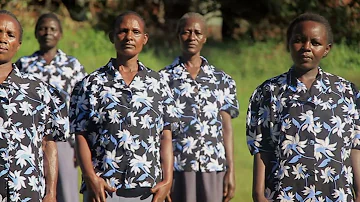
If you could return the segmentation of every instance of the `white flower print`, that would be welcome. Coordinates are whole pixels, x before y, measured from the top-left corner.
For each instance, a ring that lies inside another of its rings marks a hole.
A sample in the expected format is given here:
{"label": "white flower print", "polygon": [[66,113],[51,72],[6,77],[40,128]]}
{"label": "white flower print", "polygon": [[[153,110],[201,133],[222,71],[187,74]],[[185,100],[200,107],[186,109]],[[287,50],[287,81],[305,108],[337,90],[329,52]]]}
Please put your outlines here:
{"label": "white flower print", "polygon": [[302,154],[304,154],[305,153],[303,149],[306,147],[307,140],[301,141],[300,142],[300,137],[298,133],[296,133],[295,136],[288,135],[284,136],[286,137],[286,139],[282,144],[282,150],[284,154],[284,155],[289,156],[293,154],[293,150],[294,152],[298,152]]}
{"label": "white flower print", "polygon": [[210,119],[210,118],[215,117],[217,116],[219,108],[218,107],[216,103],[214,102],[215,103],[210,102],[206,102],[206,104],[203,108],[203,112],[204,112],[206,117]]}
{"label": "white flower print", "polygon": [[192,154],[193,152],[192,150],[196,149],[197,147],[196,145],[198,140],[196,140],[192,137],[186,137],[188,138],[184,138],[181,142],[184,146],[183,147],[183,152],[188,154]]}
{"label": "white flower print", "polygon": [[324,179],[323,183],[327,183],[335,181],[334,180],[334,175],[336,174],[335,169],[330,167],[326,167],[326,168],[321,170],[321,176],[319,176],[323,179]]}
{"label": "white flower print", "polygon": [[25,182],[26,178],[21,174],[21,170],[19,171],[13,171],[15,172],[10,171],[10,177],[9,175],[10,180],[8,181],[8,185],[10,189],[15,189],[13,190],[18,191],[22,188],[26,188]]}
{"label": "white flower print", "polygon": [[20,111],[23,111],[23,114],[21,114],[25,116],[28,115],[32,115],[33,112],[32,111],[33,107],[29,102],[25,101],[18,104],[20,104]]}
{"label": "white flower print", "polygon": [[338,188],[340,189],[334,189],[334,192],[332,194],[336,199],[337,197],[337,201],[340,202],[347,202],[348,200],[347,201],[348,197],[348,196],[347,192],[346,194],[343,188]]}
{"label": "white flower print", "polygon": [[295,201],[293,192],[287,192],[281,191],[279,196],[276,198],[280,200],[280,202],[291,202]]}
{"label": "white flower print", "polygon": [[292,166],[293,169],[292,174],[296,175],[295,176],[295,179],[305,179],[305,174],[308,169],[307,170],[306,165],[304,165],[300,163],[298,164],[295,165],[297,166]]}
{"label": "white flower print", "polygon": [[135,96],[134,94],[132,101],[130,102],[133,103],[136,108],[138,109],[144,105],[150,107],[153,105],[151,104],[153,101],[153,97],[149,97],[147,91],[142,91],[144,92],[136,92]]}
{"label": "white flower print", "polygon": [[139,123],[143,126],[140,128],[148,128],[148,129],[152,127],[151,125],[153,120],[152,121],[152,117],[148,114],[145,115],[140,117],[140,121]]}
{"label": "white flower print", "polygon": [[119,123],[120,121],[121,116],[120,112],[119,112],[115,109],[109,111],[109,115],[110,123]]}
{"label": "white flower print", "polygon": [[141,172],[150,173],[150,169],[152,161],[148,161],[147,158],[146,154],[145,154],[141,156],[134,154],[134,158],[130,161],[131,171],[131,172],[135,172],[133,173],[137,174]]}
{"label": "white flower print", "polygon": [[181,96],[190,97],[192,96],[190,95],[194,93],[194,91],[195,87],[193,85],[192,87],[190,83],[183,83],[183,85],[182,83],[180,87],[179,87],[181,91]]}
{"label": "white flower print", "polygon": [[314,155],[316,159],[317,160],[321,159],[323,154],[328,156],[331,157],[335,155],[331,152],[336,150],[336,147],[337,143],[330,144],[330,140],[327,136],[324,140],[316,138],[315,151],[315,155]]}

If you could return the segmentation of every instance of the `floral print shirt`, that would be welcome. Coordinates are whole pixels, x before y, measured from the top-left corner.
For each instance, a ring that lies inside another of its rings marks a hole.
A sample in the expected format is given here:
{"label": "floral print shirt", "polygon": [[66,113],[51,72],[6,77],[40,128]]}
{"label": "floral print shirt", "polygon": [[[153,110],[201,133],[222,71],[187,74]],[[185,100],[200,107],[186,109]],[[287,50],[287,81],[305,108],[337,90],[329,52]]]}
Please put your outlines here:
{"label": "floral print shirt", "polygon": [[330,202],[341,201],[348,202],[353,201],[352,189],[353,185],[353,173],[350,158],[351,149],[360,149],[359,116],[359,94],[354,85],[345,79],[325,72],[320,68],[316,79],[310,89],[309,89],[293,75],[293,67],[288,72],[266,81],[257,88],[251,97],[247,117],[247,143],[251,153],[268,152],[272,157],[271,164],[266,173],[266,187],[265,194],[269,201],[301,201]]}
{"label": "floral print shirt", "polygon": [[[33,74],[34,75],[44,82],[50,84],[58,90],[65,101],[69,105],[71,93],[76,83],[82,79],[86,74],[84,68],[77,59],[71,56],[67,55],[62,51],[58,48],[57,53],[52,61],[48,65],[45,60],[41,55],[39,51],[37,51],[30,56],[26,56],[19,58],[16,64],[20,71]],[[74,135],[70,135],[68,140],[72,147],[74,144]]]}
{"label": "floral print shirt", "polygon": [[76,83],[82,79],[86,74],[84,68],[77,59],[71,56],[67,55],[62,51],[59,48],[54,58],[50,63],[51,64],[46,64],[45,59],[41,56],[39,51],[37,51],[31,55],[22,57],[15,63],[21,71],[33,74],[44,82],[49,84],[55,87],[61,94],[64,99],[69,103],[71,93]]}
{"label": "floral print shirt", "polygon": [[177,132],[173,134],[174,162],[174,169],[177,171],[213,172],[226,170],[226,158],[222,130],[222,125],[220,111],[224,111],[230,114],[233,119],[239,115],[239,108],[236,96],[236,87],[235,82],[230,76],[210,65],[204,57],[201,57],[202,61],[201,67],[197,77],[193,80],[178,56],[173,63],[162,70],[160,72],[168,83],[175,100],[180,122]]}
{"label": "floral print shirt", "polygon": [[[87,141],[91,152],[94,169],[97,175],[105,179],[108,184],[118,189],[124,189],[151,188],[162,179],[162,171],[160,161],[160,140],[164,126],[168,126],[177,120],[174,102],[168,86],[160,77],[158,73],[149,69],[139,62],[139,71],[129,85],[126,84],[120,72],[114,68],[113,63],[115,59],[111,59],[106,65],[90,74],[77,84],[71,97],[70,112],[71,131],[75,133],[79,133],[83,134]],[[84,182],[81,191],[85,189]]]}
{"label": "floral print shirt", "polygon": [[13,201],[17,202],[36,201],[42,201],[45,191],[45,182],[43,166],[43,156],[42,141],[45,136],[51,135],[55,141],[65,141],[65,134],[68,134],[69,128],[69,124],[66,105],[63,101],[59,93],[54,89],[31,75],[23,74],[15,67],[4,82],[0,84],[0,201]]}

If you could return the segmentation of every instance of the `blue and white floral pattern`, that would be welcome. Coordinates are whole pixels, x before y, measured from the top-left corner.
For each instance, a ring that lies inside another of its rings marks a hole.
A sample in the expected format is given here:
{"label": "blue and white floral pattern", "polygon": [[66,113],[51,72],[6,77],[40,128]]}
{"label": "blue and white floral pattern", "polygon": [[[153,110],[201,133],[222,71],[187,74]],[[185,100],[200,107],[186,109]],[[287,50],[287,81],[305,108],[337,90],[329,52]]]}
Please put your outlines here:
{"label": "blue and white floral pattern", "polygon": [[222,126],[220,111],[225,111],[230,114],[233,119],[239,115],[239,108],[236,96],[236,88],[235,81],[228,75],[222,71],[218,70],[213,66],[209,64],[205,58],[201,57],[203,61],[199,72],[194,81],[179,58],[176,58],[174,62],[160,71],[173,93],[180,122],[178,129],[173,135],[174,161],[174,169],[177,171],[213,172],[226,170],[226,158],[224,145],[223,141]]}
{"label": "blue and white floral pattern", "polygon": [[48,65],[44,58],[40,55],[39,51],[34,52],[32,55],[19,58],[16,64],[21,71],[33,74],[44,82],[49,84],[56,88],[61,94],[64,100],[69,101],[71,93],[76,83],[82,79],[86,74],[84,68],[76,58],[65,54],[65,53],[58,48],[57,53],[52,61]]}
{"label": "blue and white floral pattern", "polygon": [[[77,84],[71,97],[70,112],[71,131],[75,133],[82,133],[87,140],[92,156],[92,161],[96,174],[105,179],[108,184],[117,188],[126,189],[147,188],[152,187],[162,179],[162,171],[160,161],[160,138],[164,127],[177,121],[174,105],[174,101],[172,97],[168,86],[160,77],[158,73],[147,68],[139,62],[139,71],[129,85],[126,85],[120,72],[114,68],[113,63],[115,59],[111,59],[108,64],[90,74]],[[80,191],[84,191],[85,183]]]}
{"label": "blue and white floral pattern", "polygon": [[259,152],[267,152],[272,153],[271,167],[267,169],[266,188],[264,192],[270,201],[276,201],[285,202],[290,201],[341,202],[348,202],[353,201],[352,189],[353,185],[353,173],[350,158],[351,149],[360,149],[359,116],[359,94],[352,83],[342,78],[323,71],[320,67],[315,81],[310,89],[293,76],[293,67],[287,72],[266,81],[256,89],[250,99],[247,117],[247,141],[251,154],[255,154]]}
{"label": "blue and white floral pattern", "polygon": [[38,201],[42,201],[45,191],[45,182],[43,166],[43,158],[42,141],[45,136],[52,135],[55,141],[65,141],[65,136],[69,131],[69,123],[66,106],[57,90],[35,78],[33,75],[23,74],[15,67],[10,74],[0,86],[0,201],[13,201],[17,202]]}

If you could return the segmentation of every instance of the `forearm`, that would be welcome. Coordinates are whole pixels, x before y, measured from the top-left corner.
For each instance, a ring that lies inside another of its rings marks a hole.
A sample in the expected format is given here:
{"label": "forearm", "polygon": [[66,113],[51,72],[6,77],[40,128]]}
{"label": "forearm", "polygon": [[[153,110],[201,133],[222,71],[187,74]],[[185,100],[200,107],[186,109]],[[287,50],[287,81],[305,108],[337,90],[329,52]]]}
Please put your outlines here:
{"label": "forearm", "polygon": [[356,198],[360,197],[360,150],[354,149],[352,149],[351,152],[351,159],[353,171],[354,191]]}
{"label": "forearm", "polygon": [[252,194],[254,201],[260,201],[258,200],[265,197],[265,194],[264,196],[265,188],[265,180],[266,170],[270,163],[271,154],[269,153],[258,153],[254,155],[253,170],[253,181]]}
{"label": "forearm", "polygon": [[82,173],[82,174],[86,182],[88,180],[86,179],[92,178],[96,176],[96,174],[93,167],[91,157],[91,153],[87,142],[85,138],[82,134],[77,134],[75,137],[75,149],[77,157]]}
{"label": "forearm", "polygon": [[221,111],[220,113],[222,118],[223,134],[225,151],[227,163],[227,166],[228,172],[234,172],[234,139],[232,125],[231,118],[229,114],[227,112]]}
{"label": "forearm", "polygon": [[43,140],[44,160],[46,189],[46,195],[51,194],[55,195],[56,197],[56,188],[58,177],[58,156],[57,147],[56,143],[50,138],[48,137]]}
{"label": "forearm", "polygon": [[164,130],[161,139],[161,149],[160,147],[161,162],[163,173],[163,181],[165,181],[171,183],[173,178],[173,156],[172,139],[172,135],[170,130]]}

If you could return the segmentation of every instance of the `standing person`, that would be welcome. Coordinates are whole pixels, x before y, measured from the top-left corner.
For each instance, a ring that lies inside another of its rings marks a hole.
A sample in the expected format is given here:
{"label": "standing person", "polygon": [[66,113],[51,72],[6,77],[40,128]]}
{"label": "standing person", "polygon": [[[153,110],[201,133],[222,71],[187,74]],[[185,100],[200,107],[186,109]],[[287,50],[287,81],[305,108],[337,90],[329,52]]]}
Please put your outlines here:
{"label": "standing person", "polygon": [[[38,19],[35,28],[35,36],[39,44],[40,49],[29,56],[21,57],[16,63],[20,70],[24,72],[30,73],[42,80],[43,82],[48,83],[56,88],[60,93],[63,98],[69,104],[71,92],[77,81],[79,81],[85,76],[85,71],[83,67],[77,59],[64,53],[64,52],[57,48],[57,44],[62,37],[62,29],[61,22],[55,14],[51,13],[47,13],[41,15]],[[57,142],[59,163],[59,175],[57,187],[57,200],[60,202],[79,202],[78,185],[78,173],[74,151],[74,135],[71,135],[67,142]]]}
{"label": "standing person", "polygon": [[172,194],[173,201],[186,202],[214,202],[229,201],[235,195],[235,176],[233,154],[233,135],[231,119],[237,117],[239,113],[238,108],[238,102],[236,98],[236,89],[235,82],[230,76],[211,65],[205,58],[199,54],[206,40],[206,24],[203,16],[197,13],[186,13],[178,22],[177,30],[182,52],[180,57],[176,58],[172,64],[160,71],[163,76],[168,83],[176,102],[180,121],[180,125],[178,133],[174,134],[173,140],[175,161],[174,166],[174,182]]}
{"label": "standing person", "polygon": [[90,74],[77,84],[71,96],[70,112],[71,128],[76,135],[77,152],[80,165],[83,175],[83,185],[80,191],[84,193],[84,202],[94,201],[109,202],[121,201],[126,202],[163,202],[172,185],[173,171],[172,137],[170,126],[176,119],[173,100],[167,85],[160,77],[158,73],[146,67],[138,60],[138,56],[148,40],[148,36],[145,31],[145,23],[138,13],[128,11],[119,15],[114,22],[112,31],[109,35],[109,39],[114,45],[116,52],[116,58],[111,58],[107,64]]}
{"label": "standing person", "polygon": [[13,57],[19,49],[22,42],[22,26],[14,15],[8,11],[4,10],[0,10],[0,101],[0,202],[13,201],[17,202],[24,201],[37,201],[52,202],[56,201],[56,188],[58,169],[57,149],[54,141],[62,140],[65,141],[65,136],[69,131],[69,125],[66,106],[57,90],[35,78],[33,75],[20,73],[16,65],[10,63]]}
{"label": "standing person", "polygon": [[[247,142],[251,152],[254,156],[253,179],[253,198],[255,202],[276,201],[310,201],[329,202],[342,201],[347,202],[354,201],[353,190],[358,197],[359,192],[360,165],[359,94],[354,84],[338,76],[325,72],[319,65],[320,61],[329,54],[333,41],[333,36],[330,24],[323,16],[311,13],[305,13],[295,18],[287,29],[287,46],[293,61],[293,65],[288,72],[267,80],[256,89],[250,99],[247,118]],[[360,196],[355,199],[360,202]]]}

